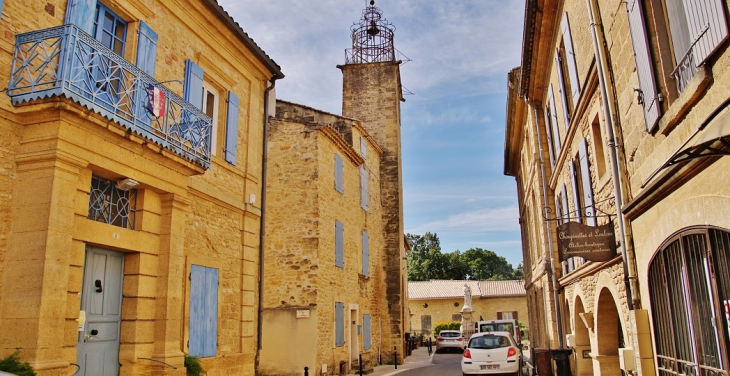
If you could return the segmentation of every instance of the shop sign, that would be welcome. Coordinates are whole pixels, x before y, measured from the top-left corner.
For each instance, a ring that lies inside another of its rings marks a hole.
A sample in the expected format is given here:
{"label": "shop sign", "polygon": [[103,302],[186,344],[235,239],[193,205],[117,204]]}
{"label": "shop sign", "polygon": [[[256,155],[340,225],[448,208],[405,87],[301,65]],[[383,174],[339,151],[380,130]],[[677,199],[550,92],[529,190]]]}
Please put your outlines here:
{"label": "shop sign", "polygon": [[616,244],[614,228],[612,224],[594,227],[575,222],[568,222],[558,226],[558,241],[559,257],[560,261],[564,261],[572,257],[580,257],[589,261],[604,262],[613,259],[616,255]]}

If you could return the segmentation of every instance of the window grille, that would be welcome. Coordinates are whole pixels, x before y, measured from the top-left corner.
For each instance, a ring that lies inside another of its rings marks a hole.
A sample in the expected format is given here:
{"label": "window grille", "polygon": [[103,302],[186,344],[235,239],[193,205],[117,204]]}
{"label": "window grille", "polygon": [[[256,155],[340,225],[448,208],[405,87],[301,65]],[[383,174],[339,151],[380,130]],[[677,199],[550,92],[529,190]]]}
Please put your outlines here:
{"label": "window grille", "polygon": [[135,226],[137,195],[137,189],[123,190],[117,188],[113,182],[95,175],[92,177],[89,204],[89,219],[133,230]]}
{"label": "window grille", "polygon": [[702,229],[687,230],[669,240],[652,261],[649,268],[649,283],[659,376],[681,375],[710,376],[728,375],[728,318],[723,307],[730,304],[730,276],[728,272],[730,253],[730,233],[714,229]]}

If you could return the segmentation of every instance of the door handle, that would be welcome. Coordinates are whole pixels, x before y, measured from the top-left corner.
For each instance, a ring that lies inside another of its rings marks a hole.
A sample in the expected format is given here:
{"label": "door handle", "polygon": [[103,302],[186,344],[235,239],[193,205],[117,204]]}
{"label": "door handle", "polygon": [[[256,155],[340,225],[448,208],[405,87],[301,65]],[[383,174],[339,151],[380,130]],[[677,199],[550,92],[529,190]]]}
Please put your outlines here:
{"label": "door handle", "polygon": [[103,291],[102,284],[101,280],[97,279],[95,282],[96,292],[99,293]]}

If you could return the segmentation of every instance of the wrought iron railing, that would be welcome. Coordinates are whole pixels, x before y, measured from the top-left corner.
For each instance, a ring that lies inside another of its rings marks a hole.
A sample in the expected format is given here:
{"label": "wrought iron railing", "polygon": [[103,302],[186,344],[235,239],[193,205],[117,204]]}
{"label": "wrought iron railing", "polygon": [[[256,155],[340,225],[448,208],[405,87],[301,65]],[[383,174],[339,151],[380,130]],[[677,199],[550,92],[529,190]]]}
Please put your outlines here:
{"label": "wrought iron railing", "polygon": [[677,87],[678,92],[683,92],[689,82],[694,76],[698,70],[694,61],[693,49],[690,48],[687,52],[674,70],[671,74],[675,79]]}
{"label": "wrought iron railing", "polygon": [[[94,111],[116,122],[122,126],[206,168],[210,167],[212,119],[150,76],[103,45],[97,40],[74,25],[71,24],[17,35],[8,93],[14,104],[56,96],[65,96]],[[155,115],[146,109],[148,104],[155,96],[153,89],[157,89],[157,100],[163,97],[164,109]]]}

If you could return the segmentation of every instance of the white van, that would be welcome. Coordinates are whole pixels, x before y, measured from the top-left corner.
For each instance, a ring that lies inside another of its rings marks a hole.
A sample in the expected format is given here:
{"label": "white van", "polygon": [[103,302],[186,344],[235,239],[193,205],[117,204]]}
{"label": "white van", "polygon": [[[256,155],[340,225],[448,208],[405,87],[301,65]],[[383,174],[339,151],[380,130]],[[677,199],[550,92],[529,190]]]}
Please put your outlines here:
{"label": "white van", "polygon": [[480,321],[475,324],[475,332],[481,333],[482,332],[507,332],[512,333],[515,340],[518,344],[521,343],[521,335],[519,326],[516,319],[502,319],[498,320]]}

